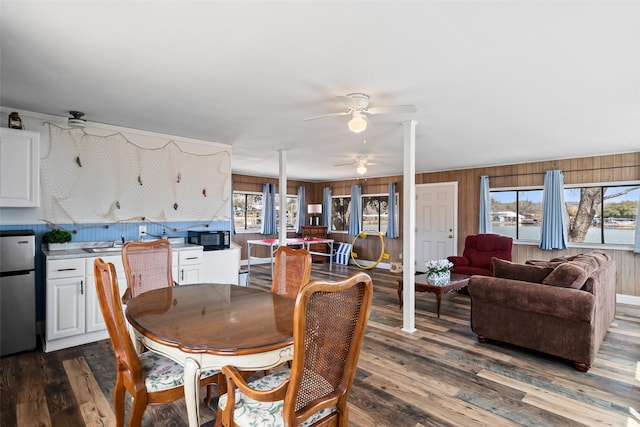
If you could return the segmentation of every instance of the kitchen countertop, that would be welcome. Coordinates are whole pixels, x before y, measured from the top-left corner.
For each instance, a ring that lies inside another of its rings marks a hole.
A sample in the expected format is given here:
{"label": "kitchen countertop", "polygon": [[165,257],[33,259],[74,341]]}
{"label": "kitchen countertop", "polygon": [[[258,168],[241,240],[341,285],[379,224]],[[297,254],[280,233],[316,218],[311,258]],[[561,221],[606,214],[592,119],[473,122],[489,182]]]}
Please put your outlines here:
{"label": "kitchen countertop", "polygon": [[[106,241],[104,242],[71,242],[68,249],[51,251],[46,249],[46,245],[42,245],[42,251],[46,258],[51,260],[77,258],[88,258],[103,257],[117,255],[121,255],[121,250],[116,250],[116,249],[103,252],[91,252],[84,249],[99,248],[109,248],[113,245],[111,241]],[[204,246],[184,243],[184,239],[180,238],[181,242],[172,242],[170,241],[173,251],[196,250],[203,249]],[[123,247],[117,246],[121,249]]]}

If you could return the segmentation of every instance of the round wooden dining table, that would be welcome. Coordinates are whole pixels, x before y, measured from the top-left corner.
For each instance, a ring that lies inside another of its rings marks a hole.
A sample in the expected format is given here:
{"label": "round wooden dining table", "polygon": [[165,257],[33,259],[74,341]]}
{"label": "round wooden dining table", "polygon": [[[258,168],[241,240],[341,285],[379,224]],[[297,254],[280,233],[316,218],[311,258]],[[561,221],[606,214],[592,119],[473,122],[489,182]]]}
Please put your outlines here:
{"label": "round wooden dining table", "polygon": [[207,284],[198,284],[168,287],[146,292],[128,301],[126,308],[126,316],[138,339],[149,349],[173,359],[184,366],[184,384],[189,426],[199,426],[198,390],[201,371],[220,368],[226,365],[232,365],[241,370],[262,370],[271,368],[293,358],[293,315],[295,300],[266,291],[233,285]]}

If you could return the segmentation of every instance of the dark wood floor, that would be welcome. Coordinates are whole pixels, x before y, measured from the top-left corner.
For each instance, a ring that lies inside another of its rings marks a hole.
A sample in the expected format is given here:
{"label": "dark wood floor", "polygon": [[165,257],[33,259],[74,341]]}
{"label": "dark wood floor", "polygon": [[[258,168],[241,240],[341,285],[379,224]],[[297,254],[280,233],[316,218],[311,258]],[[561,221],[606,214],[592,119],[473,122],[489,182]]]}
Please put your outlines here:
{"label": "dark wood floor", "polygon": [[[435,300],[432,294],[417,294],[416,321],[417,333],[409,334],[401,332],[402,318],[398,305],[396,290],[397,275],[381,270],[368,270],[374,281],[374,303],[359,363],[358,373],[350,398],[350,425],[355,426],[493,426],[523,425],[528,426],[640,426],[640,307],[619,304],[615,321],[608,333],[592,368],[587,374],[579,373],[566,361],[503,344],[478,344],[469,327],[469,296],[455,294],[444,297],[440,320],[435,317]],[[113,425],[112,392],[115,379],[113,358],[108,340],[46,354],[36,351],[2,358],[0,362],[0,426],[52,426]],[[150,407],[145,414],[143,425],[157,427],[186,425],[186,410],[182,400],[173,404]],[[314,264],[312,278],[338,278],[359,270],[355,267],[335,266],[333,274],[328,274],[328,265]],[[269,289],[268,270],[266,266],[253,266],[249,285]],[[210,408],[201,408],[201,423],[211,426],[215,416],[215,401]]]}

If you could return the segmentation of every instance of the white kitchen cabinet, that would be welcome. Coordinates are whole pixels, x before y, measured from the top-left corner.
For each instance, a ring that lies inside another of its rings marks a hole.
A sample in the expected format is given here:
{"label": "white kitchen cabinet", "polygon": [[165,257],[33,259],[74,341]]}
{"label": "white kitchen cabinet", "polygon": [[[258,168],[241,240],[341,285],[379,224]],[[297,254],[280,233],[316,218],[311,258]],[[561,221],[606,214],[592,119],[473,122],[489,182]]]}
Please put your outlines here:
{"label": "white kitchen cabinet", "polygon": [[[96,257],[82,257],[56,260],[46,259],[46,330],[44,348],[45,352],[52,351],[109,338],[97,297],[93,266]],[[119,287],[122,294],[126,288],[126,281],[123,264],[120,255],[100,257],[105,261],[113,263],[116,269]]]}
{"label": "white kitchen cabinet", "polygon": [[[48,352],[105,339],[108,335],[97,297],[94,274],[94,261],[98,256],[83,256],[78,258],[46,259],[46,321],[44,343],[44,351]],[[183,285],[201,282],[202,256],[202,246],[197,249],[183,248],[172,251],[172,270],[176,281]],[[113,263],[116,271],[120,296],[124,294],[127,284],[121,254],[100,256],[104,261]]]}
{"label": "white kitchen cabinet", "polygon": [[39,166],[40,134],[35,132],[6,128],[0,128],[0,207],[39,207]]}
{"label": "white kitchen cabinet", "polygon": [[204,283],[231,284],[238,285],[239,280],[240,260],[240,247],[235,245],[230,248],[222,250],[208,251],[203,252],[203,264],[201,280]]}
{"label": "white kitchen cabinet", "polygon": [[[92,332],[106,330],[106,325],[102,314],[97,295],[94,272],[94,262],[96,258],[86,258],[86,281],[87,285],[86,300],[86,332]],[[127,287],[125,272],[121,255],[109,256],[101,257],[104,262],[114,264],[118,281],[119,291],[119,295],[122,296]]]}
{"label": "white kitchen cabinet", "polygon": [[[47,261],[46,266],[46,272],[47,276],[46,285],[46,342],[83,334],[85,333],[85,299],[86,291],[84,259],[64,259]],[[45,351],[49,351],[48,347],[45,343]]]}
{"label": "white kitchen cabinet", "polygon": [[178,264],[177,277],[174,276],[174,280],[176,280],[179,285],[185,285],[199,283],[201,282],[203,258],[203,252],[201,248],[197,250],[191,250],[173,251],[172,258],[178,258]]}

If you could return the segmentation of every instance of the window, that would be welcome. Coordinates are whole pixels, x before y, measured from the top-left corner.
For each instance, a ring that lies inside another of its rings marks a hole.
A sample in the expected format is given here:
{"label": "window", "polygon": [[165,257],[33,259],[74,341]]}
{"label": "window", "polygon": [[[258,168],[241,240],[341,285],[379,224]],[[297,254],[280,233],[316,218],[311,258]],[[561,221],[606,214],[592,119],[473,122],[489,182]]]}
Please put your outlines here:
{"label": "window", "polygon": [[[581,187],[565,187],[564,193],[567,216],[565,217],[568,242],[573,243],[620,245],[634,245],[635,227],[638,214],[638,202],[640,195],[640,184],[623,184],[621,185],[592,185]],[[491,190],[491,207],[492,231],[519,240],[540,240],[542,201],[543,190],[539,189],[517,189],[513,190]]]}
{"label": "window", "polygon": [[541,236],[542,197],[543,192],[540,188],[530,190],[521,190],[491,191],[491,212],[492,232],[508,236],[518,240],[540,240]]}
{"label": "window", "polygon": [[233,192],[234,218],[234,222],[236,231],[250,231],[259,232],[261,228],[262,211],[263,195],[260,193],[247,193]]}
{"label": "window", "polygon": [[[377,231],[382,233],[386,232],[388,221],[388,195],[363,195],[361,199],[362,201],[362,231]],[[332,197],[332,216],[331,227],[332,231],[348,231],[349,227],[350,209],[351,196],[339,196],[337,197]],[[397,194],[395,200],[396,208],[398,203]]]}
{"label": "window", "polygon": [[[297,196],[289,196],[288,194],[286,201],[286,225],[287,229],[295,229],[296,225],[297,218],[298,212],[298,200]],[[279,225],[280,213],[279,195],[276,195],[276,214],[277,222]]]}
{"label": "window", "polygon": [[[235,231],[245,231],[260,232],[262,224],[262,211],[263,197],[262,193],[244,192],[233,192],[234,215]],[[297,196],[287,196],[286,209],[286,219],[287,229],[294,229],[296,224],[298,209],[298,200]],[[276,218],[278,225],[280,220],[279,195],[276,195]]]}
{"label": "window", "polygon": [[388,220],[388,195],[378,195],[374,196],[362,196],[362,222],[363,220],[362,229],[364,231],[375,231],[385,233],[387,228]]}
{"label": "window", "polygon": [[633,245],[638,211],[638,203],[640,192],[640,185],[624,185],[620,186],[597,186],[565,188],[565,201],[567,212],[566,225],[569,242],[580,243],[613,244]]}
{"label": "window", "polygon": [[332,197],[332,206],[331,231],[348,231],[349,225],[349,219],[350,205],[351,197]]}

